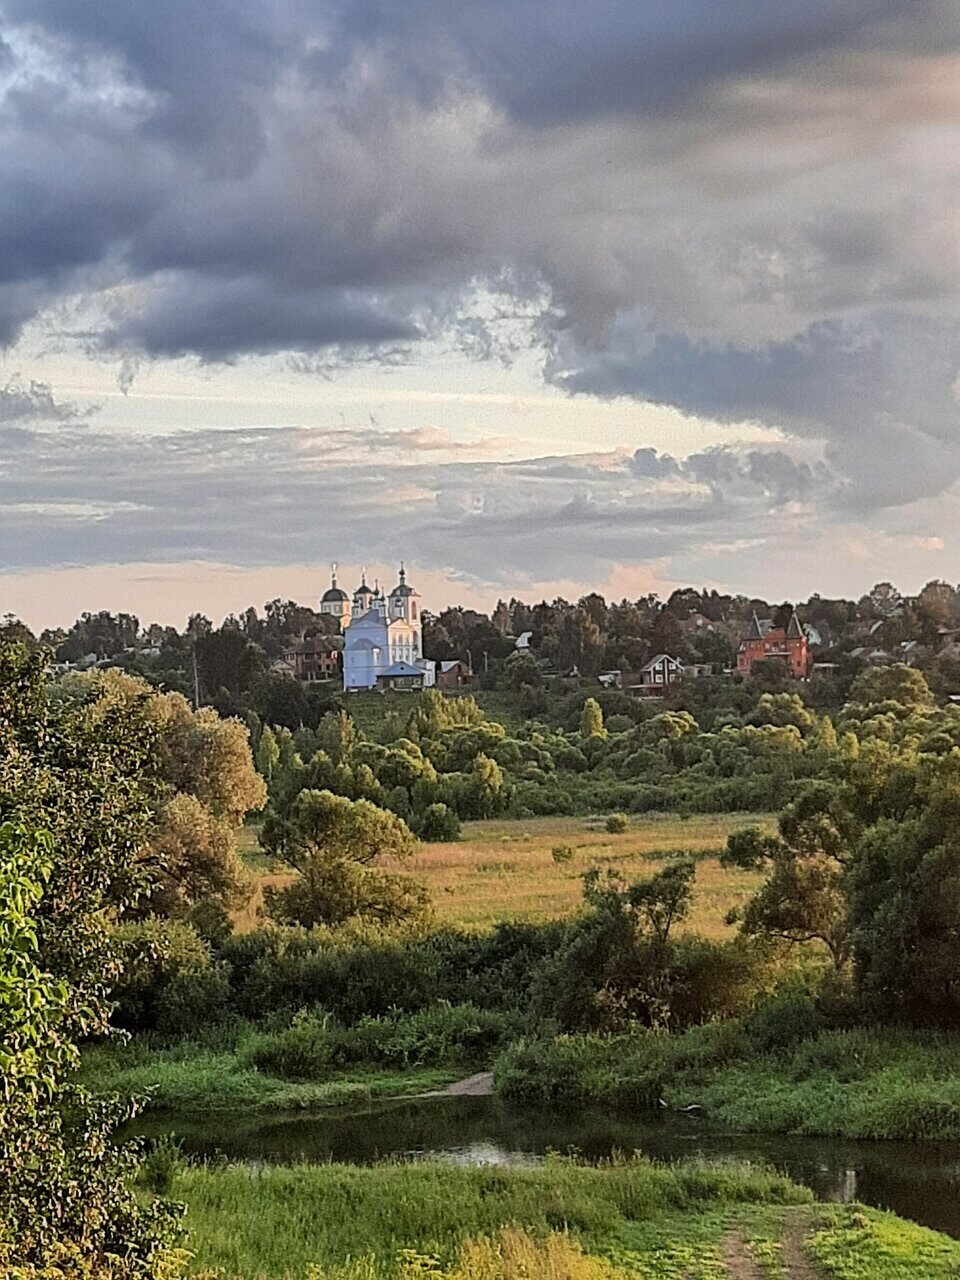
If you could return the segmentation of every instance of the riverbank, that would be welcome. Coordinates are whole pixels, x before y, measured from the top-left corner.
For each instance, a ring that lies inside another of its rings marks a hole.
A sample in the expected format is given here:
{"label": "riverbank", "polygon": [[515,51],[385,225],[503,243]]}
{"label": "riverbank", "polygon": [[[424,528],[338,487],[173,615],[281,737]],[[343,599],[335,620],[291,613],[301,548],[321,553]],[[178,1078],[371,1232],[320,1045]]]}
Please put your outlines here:
{"label": "riverbank", "polygon": [[320,1109],[442,1091],[465,1074],[457,1067],[414,1067],[402,1070],[356,1067],[322,1080],[292,1080],[262,1072],[251,1065],[242,1046],[218,1052],[191,1040],[171,1047],[157,1048],[142,1042],[91,1049],[84,1056],[82,1080],[97,1093],[142,1098],[147,1111],[222,1112],[276,1112]]}
{"label": "riverbank", "polygon": [[440,1005],[415,1013],[362,1018],[346,1027],[322,1011],[303,1012],[275,1021],[272,1027],[234,1019],[202,1035],[169,1043],[151,1035],[93,1046],[83,1054],[82,1079],[95,1092],[145,1097],[149,1109],[200,1111],[281,1110],[325,1107],[380,1099],[443,1093],[450,1084],[460,1081],[464,1092],[490,1092],[490,1077],[485,1071],[494,1055],[518,1036],[520,1020],[466,1005]]}
{"label": "riverbank", "polygon": [[524,1104],[562,1106],[630,1105],[694,1111],[705,1119],[741,1132],[797,1134],[856,1139],[960,1139],[960,1037],[941,1033],[908,1033],[889,1029],[824,1031],[785,1046],[765,1050],[734,1021],[691,1029],[686,1034],[669,1036],[641,1032],[608,1037],[588,1035],[522,1040],[502,1052],[495,1066],[496,1089],[502,1096]]}
{"label": "riverbank", "polygon": [[596,1168],[557,1159],[538,1169],[460,1168],[430,1163],[358,1167],[339,1165],[257,1168],[187,1168],[176,1176],[171,1193],[186,1204],[193,1273],[215,1270],[227,1280],[305,1280],[308,1275],[345,1280],[410,1280],[414,1276],[471,1280],[505,1280],[520,1273],[532,1280],[561,1276],[577,1280],[775,1280],[796,1280],[813,1275],[834,1280],[953,1280],[960,1270],[960,1243],[892,1216],[858,1207],[814,1204],[808,1191],[773,1173],[749,1166],[688,1164],[659,1167],[642,1160],[620,1161]]}

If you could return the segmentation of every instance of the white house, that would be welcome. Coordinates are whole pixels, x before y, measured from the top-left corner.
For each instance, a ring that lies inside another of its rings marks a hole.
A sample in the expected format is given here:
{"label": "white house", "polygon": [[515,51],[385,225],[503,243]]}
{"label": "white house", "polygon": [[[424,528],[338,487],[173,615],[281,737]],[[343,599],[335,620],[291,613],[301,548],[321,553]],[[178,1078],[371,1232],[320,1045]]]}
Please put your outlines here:
{"label": "white house", "polygon": [[385,598],[378,585],[375,590],[367,585],[364,574],[360,585],[354,593],[350,616],[344,630],[343,671],[345,692],[378,688],[378,678],[402,664],[423,673],[423,688],[435,684],[435,663],[422,655],[422,619],[419,594],[406,583],[405,571],[401,563],[398,585]]}

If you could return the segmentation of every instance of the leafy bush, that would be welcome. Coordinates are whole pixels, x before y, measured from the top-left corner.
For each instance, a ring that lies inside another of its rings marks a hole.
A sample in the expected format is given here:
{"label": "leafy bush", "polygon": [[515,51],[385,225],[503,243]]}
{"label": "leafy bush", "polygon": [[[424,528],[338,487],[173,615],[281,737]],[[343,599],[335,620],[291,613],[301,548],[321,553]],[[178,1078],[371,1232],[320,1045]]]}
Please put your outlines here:
{"label": "leafy bush", "polygon": [[621,834],[625,832],[629,829],[629,819],[625,813],[620,812],[611,814],[607,817],[605,824],[606,831],[611,834]]}
{"label": "leafy bush", "polygon": [[185,1164],[181,1142],[169,1135],[164,1135],[155,1141],[144,1158],[139,1171],[139,1182],[157,1195],[169,1196],[175,1180]]}
{"label": "leafy bush", "polygon": [[571,861],[574,856],[574,849],[568,844],[560,844],[553,847],[551,851],[551,856],[554,863],[558,865],[562,865]]}
{"label": "leafy bush", "polygon": [[287,1079],[322,1079],[333,1071],[354,1065],[398,1067],[437,1065],[469,1067],[487,1063],[517,1030],[517,1021],[503,1014],[479,1010],[473,1005],[439,1005],[415,1014],[363,1018],[351,1027],[342,1027],[322,1012],[299,1014],[285,1031],[258,1035],[247,1050],[250,1063],[261,1071]]}
{"label": "leafy bush", "polygon": [[126,1029],[134,1031],[155,1031],[167,1035],[184,1035],[222,1019],[230,1005],[230,986],[227,966],[215,960],[210,946],[187,922],[152,919],[142,923],[121,926],[116,934],[125,956],[123,972],[112,990],[116,1005],[113,1021]]}
{"label": "leafy bush", "polygon": [[441,802],[428,805],[423,812],[412,820],[413,829],[422,841],[440,842],[456,841],[460,835],[460,821],[457,813]]}
{"label": "leafy bush", "polygon": [[495,1084],[498,1093],[510,1099],[540,1105],[578,1105],[592,1101],[629,1105],[655,1106],[662,1095],[665,1079],[668,1073],[667,1038],[651,1032],[628,1036],[560,1036],[552,1039],[524,1038],[507,1047],[494,1064]]}

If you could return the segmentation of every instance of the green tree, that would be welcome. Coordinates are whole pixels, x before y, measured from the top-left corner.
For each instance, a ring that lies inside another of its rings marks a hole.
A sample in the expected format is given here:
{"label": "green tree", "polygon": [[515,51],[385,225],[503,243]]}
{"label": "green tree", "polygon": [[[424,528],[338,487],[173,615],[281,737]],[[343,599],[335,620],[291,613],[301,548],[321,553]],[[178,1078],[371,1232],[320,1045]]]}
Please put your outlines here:
{"label": "green tree", "polygon": [[586,699],[583,706],[580,723],[580,736],[587,739],[596,738],[603,738],[607,736],[604,724],[602,709],[596,699],[591,697]]}
{"label": "green tree", "polygon": [[939,1026],[960,1027],[960,984],[957,977],[960,952],[960,757],[955,751],[941,760],[923,756],[894,792],[889,786],[880,801],[881,816],[865,830],[850,877],[850,916],[853,939],[856,987],[863,1004],[875,1018]]}
{"label": "green tree", "polygon": [[284,816],[270,811],[264,824],[261,842],[266,851],[286,862],[298,875],[292,886],[265,891],[267,913],[277,921],[310,927],[320,924],[339,924],[353,918],[391,925],[420,922],[428,915],[428,899],[424,888],[408,877],[385,871],[376,865],[386,858],[404,860],[414,851],[415,839],[401,818],[364,800],[353,801],[328,791],[307,790],[300,792]]}
{"label": "green tree", "polygon": [[481,752],[476,756],[469,774],[469,803],[473,816],[480,818],[488,818],[494,816],[502,809],[504,801],[504,786],[503,773],[497,762]]}
{"label": "green tree", "polygon": [[112,1131],[132,1110],[92,1099],[76,1082],[77,1042],[103,1033],[109,1017],[108,985],[118,972],[119,957],[109,926],[143,888],[142,869],[135,854],[146,837],[150,815],[152,755],[150,738],[115,712],[93,729],[78,709],[49,702],[41,662],[20,645],[0,642],[0,1045],[0,1273],[24,1278],[109,1275],[116,1280],[153,1280],[172,1275],[169,1245],[177,1214],[173,1206],[140,1202],[132,1187],[136,1157],[112,1140]]}
{"label": "green tree", "polygon": [[317,735],[320,747],[324,749],[335,765],[350,763],[358,738],[353,719],[343,710],[335,712],[328,712],[322,719],[318,727]]}
{"label": "green tree", "polygon": [[597,867],[583,875],[586,912],[568,925],[565,938],[554,957],[544,964],[536,985],[535,997],[539,1010],[569,1028],[612,1030],[634,1023],[661,1028],[671,1026],[674,996],[679,994],[676,944],[671,933],[689,911],[696,865],[689,859],[677,859],[648,880],[628,883],[609,870],[604,876]]}
{"label": "green tree", "polygon": [[248,811],[262,809],[266,796],[265,784],[254,768],[247,727],[236,719],[224,719],[210,707],[194,710],[182,695],[157,693],[146,682],[114,669],[70,678],[56,686],[56,692],[95,730],[119,712],[135,732],[137,728],[156,745],[158,772],[163,787],[154,804],[154,826],[146,855],[155,870],[151,892],[140,909],[175,914],[207,897],[231,910],[249,897],[249,882],[236,850],[237,833]]}
{"label": "green tree", "polygon": [[876,704],[891,701],[910,708],[929,707],[934,702],[928,685],[921,671],[903,664],[891,665],[865,669],[855,679],[850,692],[850,702],[862,705]]}
{"label": "green tree", "polygon": [[720,861],[725,865],[766,871],[767,879],[738,916],[743,935],[780,939],[795,945],[819,940],[826,946],[838,973],[847,966],[851,953],[851,931],[847,906],[847,879],[854,854],[857,826],[836,788],[823,782],[809,786],[780,816],[778,835],[770,835],[757,827],[742,828],[730,836]]}
{"label": "green tree", "polygon": [[258,771],[269,785],[274,772],[280,761],[280,749],[272,729],[267,725],[261,731],[256,753],[256,766]]}

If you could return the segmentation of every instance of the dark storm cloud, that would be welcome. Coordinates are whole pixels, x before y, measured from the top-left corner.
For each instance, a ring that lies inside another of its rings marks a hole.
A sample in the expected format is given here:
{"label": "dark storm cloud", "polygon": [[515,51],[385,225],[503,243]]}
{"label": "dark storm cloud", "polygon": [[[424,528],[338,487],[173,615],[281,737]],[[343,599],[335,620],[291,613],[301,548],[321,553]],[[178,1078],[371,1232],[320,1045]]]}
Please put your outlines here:
{"label": "dark storm cloud", "polygon": [[176,278],[151,291],[141,309],[127,313],[118,324],[104,335],[104,346],[124,351],[134,347],[150,356],[180,356],[194,352],[205,360],[230,360],[238,351],[257,353],[303,349],[314,350],[332,345],[376,344],[413,339],[420,335],[414,323],[401,316],[395,317],[341,291],[294,293],[281,291],[269,281],[260,279],[204,280]]}
{"label": "dark storm cloud", "polygon": [[[37,314],[52,328],[57,302],[81,303],[87,346],[116,355],[225,361],[281,351],[365,359],[459,328],[459,344],[481,359],[501,358],[526,339],[548,347],[547,375],[570,390],[651,399],[719,420],[757,419],[789,434],[824,441],[831,473],[805,476],[767,458],[724,482],[767,494],[825,495],[867,510],[938,492],[960,475],[955,394],[960,270],[954,209],[959,206],[960,7],[948,0],[656,0],[447,2],[174,0],[160,6],[113,0],[4,0],[0,29],[0,341],[9,346]],[[484,284],[512,295],[537,316],[532,332],[493,343],[491,326],[463,308]],[[637,456],[628,475],[667,464]],[[570,520],[596,510],[573,505]]]}
{"label": "dark storm cloud", "polygon": [[[608,396],[627,395],[668,404],[721,421],[757,420],[827,441],[827,456],[850,483],[837,496],[857,506],[894,505],[943,492],[960,477],[960,325],[909,315],[885,314],[863,321],[821,321],[793,340],[751,348],[695,343],[680,335],[651,335],[640,327],[620,326],[608,350],[587,356],[579,368],[555,375],[569,389]],[[767,468],[772,455],[761,455]]]}
{"label": "dark storm cloud", "polygon": [[874,26],[909,15],[915,24],[936,6],[913,0],[812,0],[797,6],[778,0],[725,0],[721,5],[704,0],[613,0],[596,7],[573,0],[480,0],[468,5],[449,4],[446,0],[412,0],[399,6],[388,0],[348,1],[339,6],[337,30],[342,42],[314,60],[321,73],[344,67],[346,53],[356,45],[383,49],[424,96],[440,97],[448,88],[451,73],[480,86],[518,122],[550,126],[611,114],[660,112],[707,85],[730,76],[762,73],[803,56],[844,46]]}

